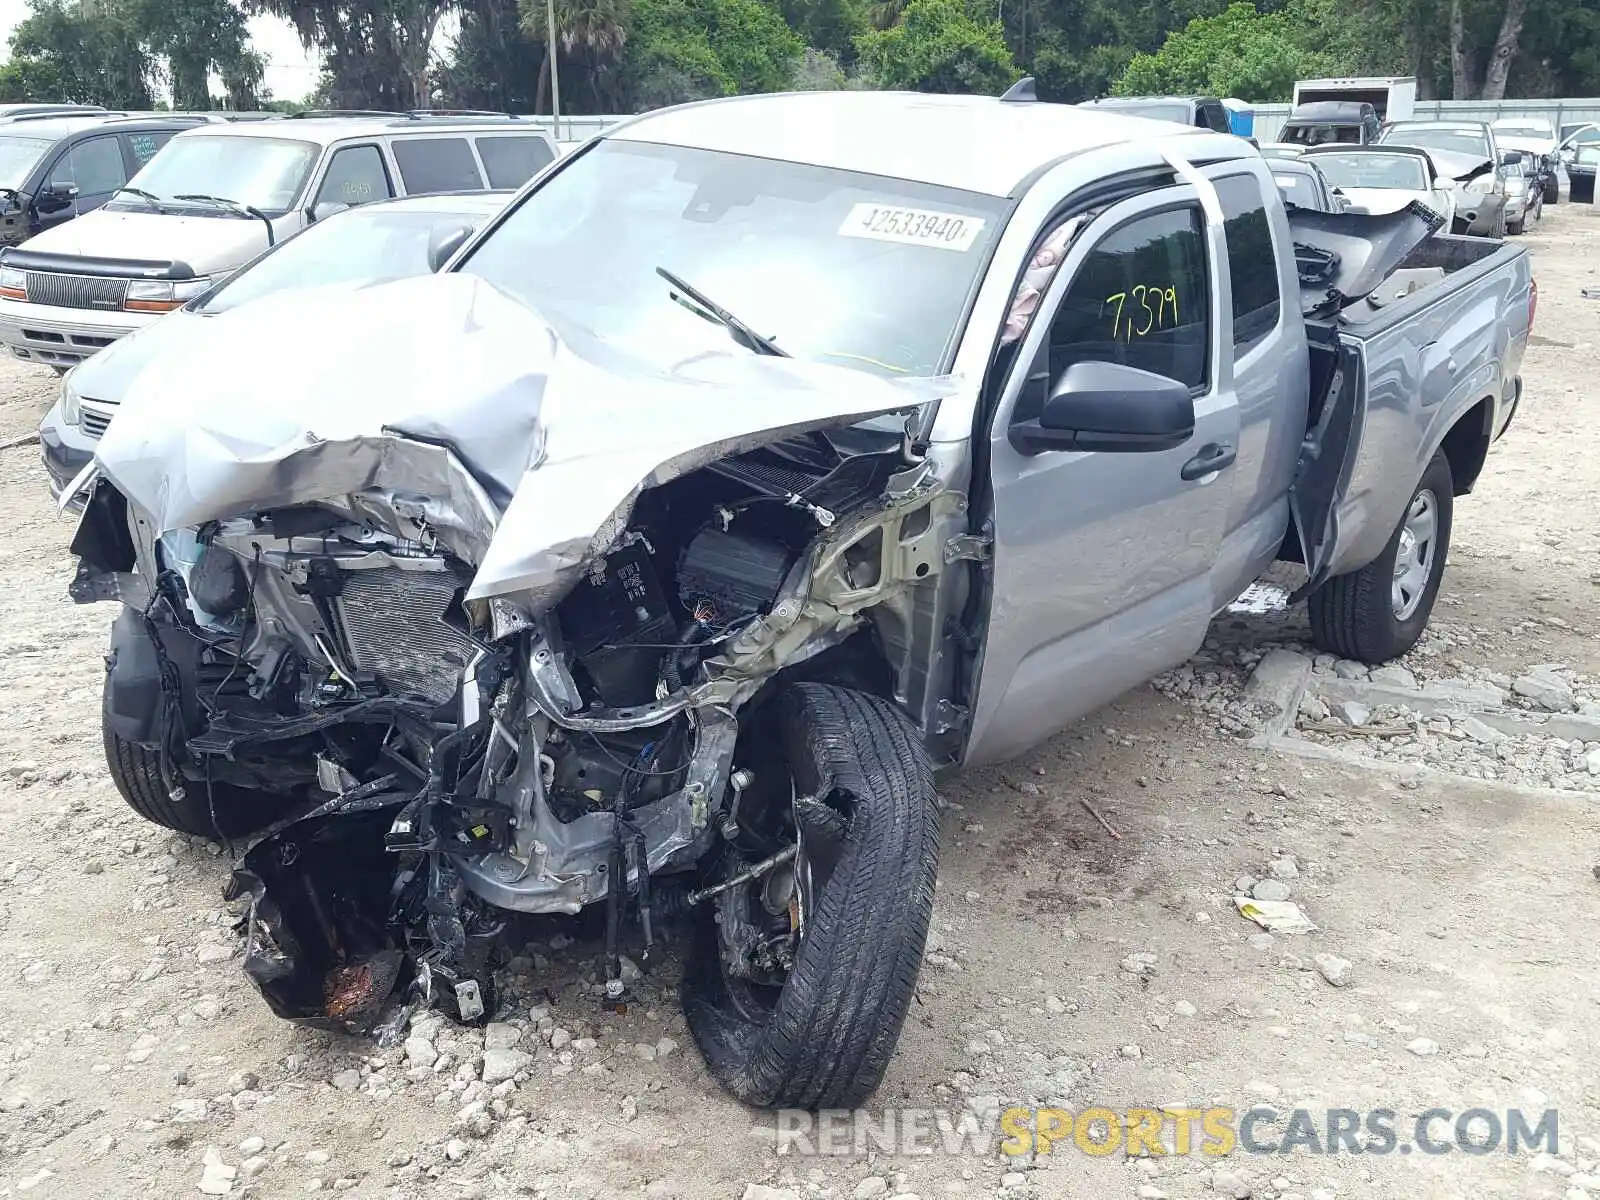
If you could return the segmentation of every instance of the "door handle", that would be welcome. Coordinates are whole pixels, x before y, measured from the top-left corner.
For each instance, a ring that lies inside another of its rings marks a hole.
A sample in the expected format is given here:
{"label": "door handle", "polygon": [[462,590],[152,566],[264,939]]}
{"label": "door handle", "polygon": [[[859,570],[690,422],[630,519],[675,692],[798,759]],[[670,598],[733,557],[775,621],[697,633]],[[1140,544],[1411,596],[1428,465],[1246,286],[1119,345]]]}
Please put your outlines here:
{"label": "door handle", "polygon": [[1236,447],[1225,443],[1211,443],[1202,447],[1200,451],[1181,468],[1180,477],[1185,481],[1194,481],[1216,472],[1234,463],[1237,456]]}

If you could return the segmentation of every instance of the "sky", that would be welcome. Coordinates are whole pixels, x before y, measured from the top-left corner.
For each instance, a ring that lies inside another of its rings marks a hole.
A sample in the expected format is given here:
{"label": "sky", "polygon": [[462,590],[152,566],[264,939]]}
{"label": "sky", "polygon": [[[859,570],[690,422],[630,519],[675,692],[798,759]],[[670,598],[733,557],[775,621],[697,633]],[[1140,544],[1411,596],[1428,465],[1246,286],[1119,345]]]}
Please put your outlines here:
{"label": "sky", "polygon": [[[297,36],[286,22],[273,17],[256,17],[249,22],[255,48],[267,58],[265,81],[274,99],[297,100],[304,98],[318,84],[318,62],[303,50]],[[15,27],[30,11],[26,0],[0,0],[0,57],[7,55],[5,48]]]}

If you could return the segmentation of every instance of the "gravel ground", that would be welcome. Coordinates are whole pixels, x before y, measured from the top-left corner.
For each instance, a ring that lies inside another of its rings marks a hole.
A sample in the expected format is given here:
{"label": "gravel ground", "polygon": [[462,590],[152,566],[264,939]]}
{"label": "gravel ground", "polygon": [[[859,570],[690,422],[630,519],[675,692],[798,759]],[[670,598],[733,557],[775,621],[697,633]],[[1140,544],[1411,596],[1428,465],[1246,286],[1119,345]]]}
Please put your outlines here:
{"label": "gravel ground", "polygon": [[[1600,374],[1600,305],[1579,295],[1600,265],[1600,216],[1562,204],[1529,236],[1542,296],[1523,412],[1456,516],[1456,540],[1434,631],[1400,666],[1377,677],[1303,652],[1303,613],[1228,614],[1196,661],[1102,711],[1019,762],[952,780],[933,947],[899,1051],[873,1107],[989,1111],[995,1103],[1310,1108],[1393,1109],[1402,1126],[1427,1109],[1560,1110],[1557,1154],[1089,1155],[1065,1144],[1048,1153],[1007,1159],[990,1144],[959,1154],[779,1154],[774,1118],[733,1104],[711,1083],[678,1018],[672,955],[643,978],[627,1016],[603,1015],[592,994],[597,946],[591,927],[544,923],[504,980],[505,1009],[486,1035],[424,1019],[395,1050],[294,1028],[273,1018],[240,973],[220,890],[226,856],[139,822],[114,794],[100,759],[97,712],[108,611],[66,601],[68,525],[53,515],[32,446],[0,451],[0,1197],[287,1196],[335,1190],[380,1197],[950,1197],[1333,1198],[1600,1197],[1600,1064],[1596,781],[1600,781],[1600,711],[1600,483],[1586,381]],[[32,428],[55,390],[51,374],[0,362],[0,443]],[[1267,934],[1235,911],[1241,893],[1295,901],[1318,929]],[[1269,703],[1281,672],[1298,679],[1282,716]]]}

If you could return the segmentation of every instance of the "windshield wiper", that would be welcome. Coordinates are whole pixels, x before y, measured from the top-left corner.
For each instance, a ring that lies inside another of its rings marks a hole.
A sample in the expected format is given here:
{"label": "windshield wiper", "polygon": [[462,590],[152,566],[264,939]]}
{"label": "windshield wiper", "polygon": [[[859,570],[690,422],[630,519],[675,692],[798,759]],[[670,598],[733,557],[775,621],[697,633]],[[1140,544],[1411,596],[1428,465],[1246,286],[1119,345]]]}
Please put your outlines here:
{"label": "windshield wiper", "polygon": [[185,201],[193,201],[208,202],[227,209],[241,217],[259,220],[266,225],[269,249],[275,245],[275,234],[271,219],[258,208],[230,199],[207,194],[186,193],[176,195],[174,199]]}
{"label": "windshield wiper", "polygon": [[684,297],[693,304],[683,304],[688,310],[705,319],[726,328],[735,341],[756,353],[769,356],[791,357],[786,351],[778,347],[773,340],[758,333],[736,316],[717,305],[703,293],[665,268],[658,266],[654,270],[682,296],[674,295],[673,299],[681,303]]}
{"label": "windshield wiper", "polygon": [[163,206],[160,198],[152,193],[139,188],[125,186],[117,190],[116,195],[127,193],[135,196],[144,201],[154,209],[159,212]]}

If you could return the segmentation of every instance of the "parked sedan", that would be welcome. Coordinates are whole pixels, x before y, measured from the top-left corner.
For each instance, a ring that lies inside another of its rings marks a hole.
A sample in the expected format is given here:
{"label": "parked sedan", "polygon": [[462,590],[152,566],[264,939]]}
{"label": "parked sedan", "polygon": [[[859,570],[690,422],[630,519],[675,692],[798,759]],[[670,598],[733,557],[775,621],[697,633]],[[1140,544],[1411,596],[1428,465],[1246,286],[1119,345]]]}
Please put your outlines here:
{"label": "parked sedan", "polygon": [[72,368],[64,378],[60,397],[39,426],[42,458],[56,495],[88,464],[133,379],[152,359],[183,354],[238,308],[259,303],[298,304],[294,293],[308,288],[353,289],[433,271],[480,226],[503,207],[511,192],[440,194],[368,204],[326,217],[258,258],[189,303]]}
{"label": "parked sedan", "polygon": [[1441,179],[1428,151],[1402,146],[1324,146],[1308,148],[1302,160],[1314,164],[1351,210],[1377,215],[1398,211],[1414,200],[1442,215],[1449,226],[1456,214],[1455,191],[1449,180]]}
{"label": "parked sedan", "polygon": [[1541,218],[1545,192],[1538,174],[1538,165],[1533,156],[1522,152],[1522,157],[1506,164],[1503,169],[1507,193],[1507,229],[1510,234],[1521,234],[1529,224],[1537,222]]}
{"label": "parked sedan", "polygon": [[1345,209],[1340,197],[1332,193],[1324,176],[1316,165],[1297,156],[1272,162],[1271,167],[1275,183],[1286,206],[1303,210],[1319,212],[1339,212]]}

